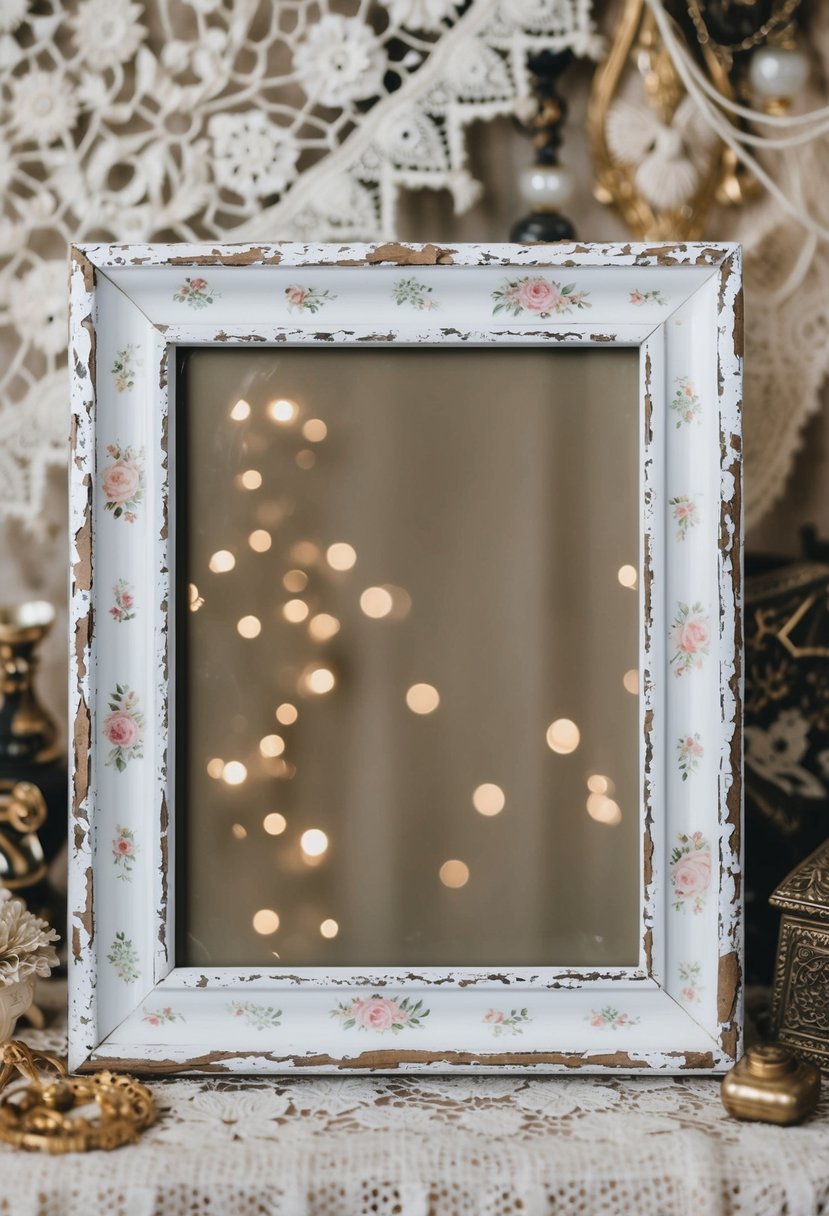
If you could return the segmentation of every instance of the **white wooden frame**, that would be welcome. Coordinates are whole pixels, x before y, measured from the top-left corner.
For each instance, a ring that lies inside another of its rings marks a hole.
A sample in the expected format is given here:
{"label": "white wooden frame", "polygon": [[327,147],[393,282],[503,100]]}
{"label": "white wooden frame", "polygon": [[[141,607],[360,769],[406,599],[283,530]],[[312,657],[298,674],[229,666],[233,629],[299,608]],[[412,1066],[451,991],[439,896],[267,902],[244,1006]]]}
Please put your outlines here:
{"label": "white wooden frame", "polygon": [[[722,1072],[738,1058],[741,1042],[741,605],[740,420],[742,355],[740,250],[728,245],[424,246],[83,246],[73,249],[71,279],[72,454],[71,465],[71,737],[74,742],[70,840],[70,1064],[73,1070],[118,1067],[143,1072],[568,1071]],[[641,375],[641,609],[642,933],[638,966],[625,968],[430,969],[355,975],[343,970],[202,969],[175,966],[171,672],[172,443],[168,443],[168,412],[174,404],[174,347],[180,344],[300,344],[328,342],[562,345],[639,347]],[[335,1005],[376,995],[424,1000],[431,1016],[393,1036],[359,1027],[346,1031],[329,1016]],[[117,686],[135,694],[144,720],[143,751],[120,772],[106,761],[112,745],[101,734]],[[528,278],[586,293],[583,308],[570,307],[554,288],[536,287],[534,306],[495,311],[499,291]],[[118,825],[128,825],[139,845],[132,883],[119,882],[112,852]],[[531,1017],[520,1039],[494,1038],[485,1012],[527,1006]],[[124,626],[111,617],[113,584],[124,576],[135,586],[135,617]],[[281,1009],[280,1027],[263,1031],[234,1015],[234,1001]],[[434,311],[393,304],[393,284],[405,276],[425,286]],[[692,780],[682,781],[677,761],[678,741],[697,734],[703,750]],[[328,290],[322,310],[289,309],[286,288]],[[694,517],[678,538],[685,499],[693,501]],[[692,627],[676,650],[682,608]],[[130,498],[141,466],[141,501]],[[127,351],[130,374],[117,371]]]}

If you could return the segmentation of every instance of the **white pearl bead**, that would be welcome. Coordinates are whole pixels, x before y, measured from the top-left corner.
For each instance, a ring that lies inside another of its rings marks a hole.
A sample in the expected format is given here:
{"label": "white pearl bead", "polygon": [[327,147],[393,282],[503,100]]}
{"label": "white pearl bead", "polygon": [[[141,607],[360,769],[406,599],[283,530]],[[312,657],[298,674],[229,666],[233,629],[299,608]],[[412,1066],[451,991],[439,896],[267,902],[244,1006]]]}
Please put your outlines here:
{"label": "white pearl bead", "polygon": [[519,177],[519,192],[524,204],[535,210],[557,210],[566,205],[573,195],[574,185],[572,176],[569,171],[561,166],[532,165],[522,170]]}
{"label": "white pearl bead", "polygon": [[763,98],[787,100],[793,98],[805,84],[809,73],[809,63],[806,54],[800,50],[769,46],[755,50],[751,57],[749,71],[750,82],[755,94]]}

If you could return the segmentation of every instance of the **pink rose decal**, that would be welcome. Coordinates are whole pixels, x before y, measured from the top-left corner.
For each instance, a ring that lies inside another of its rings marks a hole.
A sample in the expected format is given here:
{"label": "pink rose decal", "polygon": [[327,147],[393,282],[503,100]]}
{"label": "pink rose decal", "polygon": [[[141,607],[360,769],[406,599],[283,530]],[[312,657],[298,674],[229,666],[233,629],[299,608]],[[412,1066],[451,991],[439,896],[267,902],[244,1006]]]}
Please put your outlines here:
{"label": "pink rose decal", "polygon": [[115,691],[110,695],[109,704],[110,712],[104,720],[103,727],[103,735],[112,746],[106,763],[113,766],[120,772],[124,771],[128,762],[143,755],[143,736],[144,720],[138,706],[138,698],[136,693],[123,685],[116,685]]}
{"label": "pink rose decal", "polygon": [[125,622],[135,618],[134,599],[130,584],[125,579],[120,579],[113,585],[113,606],[109,609],[109,613],[116,622]]}
{"label": "pink rose decal", "polygon": [[678,755],[678,765],[683,781],[687,781],[690,775],[698,769],[700,759],[703,757],[704,751],[699,734],[681,736],[677,743]]}
{"label": "pink rose decal", "polygon": [[336,299],[336,295],[329,290],[302,286],[296,284],[288,286],[285,290],[285,297],[290,312],[307,312],[313,314],[318,313],[327,302]]}
{"label": "pink rose decal", "polygon": [[587,291],[576,291],[574,283],[562,285],[539,275],[529,275],[519,279],[506,281],[501,288],[494,291],[492,297],[494,301],[493,314],[505,313],[514,316],[530,313],[542,318],[569,313],[576,309],[590,308]]}
{"label": "pink rose decal", "polygon": [[526,310],[548,315],[556,312],[562,303],[563,298],[559,292],[556,285],[542,278],[528,278],[519,286],[517,298],[522,308]]}
{"label": "pink rose decal", "polygon": [[593,1010],[586,1019],[592,1028],[607,1027],[614,1030],[627,1026],[636,1026],[640,1020],[639,1016],[633,1017],[610,1006],[606,1006],[599,1010]]}
{"label": "pink rose decal", "polygon": [[490,1026],[494,1037],[500,1037],[506,1035],[518,1035],[523,1034],[523,1025],[534,1020],[529,1016],[527,1008],[517,1009],[511,1009],[508,1013],[492,1008],[487,1011],[483,1018],[484,1024]]}
{"label": "pink rose decal", "polygon": [[684,984],[680,992],[682,999],[689,1003],[700,1003],[702,989],[699,982],[702,969],[700,963],[681,963],[678,968],[679,978]]}
{"label": "pink rose decal", "polygon": [[699,515],[696,502],[687,495],[674,496],[669,501],[674,521],[677,525],[676,539],[684,542],[690,529],[696,526],[699,521]]}
{"label": "pink rose decal", "polygon": [[113,459],[113,463],[104,468],[101,474],[101,486],[105,500],[105,510],[112,512],[115,518],[124,517],[127,522],[133,522],[137,508],[143,499],[144,487],[143,450],[136,453],[133,448],[129,446],[122,448],[117,445],[109,445],[107,451]]}
{"label": "pink rose decal", "polygon": [[695,668],[702,668],[703,659],[709,652],[711,633],[709,619],[705,613],[702,604],[698,602],[690,606],[680,603],[671,630],[671,642],[674,652],[670,661],[677,677]]}
{"label": "pink rose decal", "polygon": [[166,1007],[163,1009],[150,1011],[144,1010],[142,1020],[147,1024],[155,1028],[167,1023],[185,1020],[183,1016],[177,1013],[170,1007]]}
{"label": "pink rose decal", "polygon": [[501,1012],[494,1009],[488,1010],[483,1019],[485,1023],[492,1024],[499,1024],[503,1023],[505,1015]]}
{"label": "pink rose decal", "polygon": [[116,829],[116,834],[112,842],[113,862],[119,871],[118,875],[119,879],[130,880],[138,851],[133,831],[125,826],[119,824]]}
{"label": "pink rose decal", "polygon": [[673,906],[676,911],[686,905],[690,905],[696,915],[701,912],[705,904],[705,899],[711,883],[712,861],[710,845],[702,834],[698,832],[690,836],[682,833],[678,835],[679,845],[673,849],[671,856],[670,876],[674,894]]}
{"label": "pink rose decal", "polygon": [[423,1007],[422,999],[414,1002],[408,997],[401,999],[385,997],[375,993],[367,998],[354,998],[349,1002],[339,1004],[331,1012],[331,1016],[339,1019],[343,1029],[347,1030],[355,1027],[360,1030],[382,1033],[391,1032],[397,1034],[405,1027],[419,1028],[430,1011]]}
{"label": "pink rose decal", "polygon": [[207,280],[201,277],[187,278],[173,295],[173,301],[180,303],[185,303],[195,309],[203,309],[211,305],[221,294],[210,288]]}

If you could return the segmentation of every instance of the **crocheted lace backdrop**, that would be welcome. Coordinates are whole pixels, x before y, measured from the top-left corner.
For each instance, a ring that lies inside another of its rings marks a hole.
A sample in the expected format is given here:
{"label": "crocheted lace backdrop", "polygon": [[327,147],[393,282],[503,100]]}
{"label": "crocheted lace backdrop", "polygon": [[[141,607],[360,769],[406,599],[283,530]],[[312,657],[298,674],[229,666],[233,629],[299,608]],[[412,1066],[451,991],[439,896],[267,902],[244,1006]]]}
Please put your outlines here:
{"label": "crocheted lace backdrop", "polygon": [[46,467],[66,461],[66,245],[73,240],[198,240],[258,234],[272,239],[392,238],[396,196],[400,187],[448,187],[457,208],[469,207],[481,189],[467,170],[463,128],[471,122],[510,112],[528,95],[526,56],[534,46],[570,47],[579,55],[598,52],[588,0],[281,0],[19,0],[2,0],[0,7],[0,182],[5,196],[0,226],[0,319],[9,356],[0,376],[0,517],[37,521],[42,505]]}

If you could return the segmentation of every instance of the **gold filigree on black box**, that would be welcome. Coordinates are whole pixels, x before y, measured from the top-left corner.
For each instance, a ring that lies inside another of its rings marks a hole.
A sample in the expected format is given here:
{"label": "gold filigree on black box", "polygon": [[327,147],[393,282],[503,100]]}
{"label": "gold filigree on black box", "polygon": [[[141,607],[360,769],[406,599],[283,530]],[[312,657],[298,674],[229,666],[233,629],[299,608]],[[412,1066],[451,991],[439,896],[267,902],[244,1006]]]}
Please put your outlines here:
{"label": "gold filigree on black box", "polygon": [[781,922],[774,981],[772,1017],[776,1037],[803,1057],[816,1063],[825,1071],[829,1071],[829,840],[788,876],[771,896],[771,904],[784,910]]}

